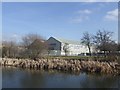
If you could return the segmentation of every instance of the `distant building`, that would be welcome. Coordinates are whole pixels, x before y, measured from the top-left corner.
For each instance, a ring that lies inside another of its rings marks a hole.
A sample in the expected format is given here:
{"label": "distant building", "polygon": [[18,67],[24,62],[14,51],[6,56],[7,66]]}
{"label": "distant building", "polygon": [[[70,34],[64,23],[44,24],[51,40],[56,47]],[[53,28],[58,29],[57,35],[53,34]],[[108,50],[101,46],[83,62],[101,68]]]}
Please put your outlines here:
{"label": "distant building", "polygon": [[[55,37],[50,37],[47,41],[47,43],[49,47],[49,55],[59,55],[57,56],[62,55],[74,56],[81,55],[87,55],[85,54],[90,52],[89,51],[87,47],[87,46],[84,45],[79,42],[81,41],[74,41],[62,39],[54,38]],[[93,48],[92,51],[93,52],[94,52]]]}

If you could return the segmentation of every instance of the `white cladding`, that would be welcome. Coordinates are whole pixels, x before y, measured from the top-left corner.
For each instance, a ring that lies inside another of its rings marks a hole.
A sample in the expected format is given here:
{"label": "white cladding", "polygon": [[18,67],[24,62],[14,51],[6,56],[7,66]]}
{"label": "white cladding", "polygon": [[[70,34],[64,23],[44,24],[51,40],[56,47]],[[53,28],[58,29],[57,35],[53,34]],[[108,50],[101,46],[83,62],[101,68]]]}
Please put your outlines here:
{"label": "white cladding", "polygon": [[[89,52],[87,48],[88,47],[82,46],[84,45],[72,44],[68,44],[68,55],[77,55],[83,53],[88,53]],[[65,44],[63,42],[61,46],[62,47],[61,50],[61,54],[64,55],[65,53],[63,49],[63,48]]]}
{"label": "white cladding", "polygon": [[51,48],[50,53],[52,55],[65,55],[65,52],[63,48],[66,43],[67,43],[68,50],[67,55],[71,56],[75,56],[83,53],[89,53],[89,51],[87,47],[79,42],[71,41],[69,40],[59,39],[51,37],[47,40],[47,44],[48,43],[50,50]]}

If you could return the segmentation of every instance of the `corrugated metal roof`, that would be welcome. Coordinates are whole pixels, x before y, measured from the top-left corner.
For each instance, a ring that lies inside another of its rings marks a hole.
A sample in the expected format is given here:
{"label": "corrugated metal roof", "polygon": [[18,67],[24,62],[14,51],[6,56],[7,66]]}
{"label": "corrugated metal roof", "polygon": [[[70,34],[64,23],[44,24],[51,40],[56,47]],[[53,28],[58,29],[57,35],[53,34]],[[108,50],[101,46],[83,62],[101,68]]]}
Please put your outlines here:
{"label": "corrugated metal roof", "polygon": [[77,45],[81,44],[80,41],[69,40],[61,38],[59,38],[51,37],[53,38],[59,41],[59,42],[71,44],[77,44]]}

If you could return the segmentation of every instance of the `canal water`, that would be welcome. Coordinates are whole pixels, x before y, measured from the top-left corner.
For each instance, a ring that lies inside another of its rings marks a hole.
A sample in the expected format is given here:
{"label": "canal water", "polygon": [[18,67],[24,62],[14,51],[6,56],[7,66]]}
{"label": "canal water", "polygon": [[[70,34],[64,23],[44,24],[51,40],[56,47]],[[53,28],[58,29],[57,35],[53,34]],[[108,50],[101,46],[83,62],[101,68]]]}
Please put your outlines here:
{"label": "canal water", "polygon": [[70,73],[54,71],[35,70],[33,70],[25,69],[25,70],[18,68],[17,68],[6,67],[2,68],[2,87],[5,88],[118,88],[120,83],[119,78],[118,76],[104,75],[93,74],[79,73]]}

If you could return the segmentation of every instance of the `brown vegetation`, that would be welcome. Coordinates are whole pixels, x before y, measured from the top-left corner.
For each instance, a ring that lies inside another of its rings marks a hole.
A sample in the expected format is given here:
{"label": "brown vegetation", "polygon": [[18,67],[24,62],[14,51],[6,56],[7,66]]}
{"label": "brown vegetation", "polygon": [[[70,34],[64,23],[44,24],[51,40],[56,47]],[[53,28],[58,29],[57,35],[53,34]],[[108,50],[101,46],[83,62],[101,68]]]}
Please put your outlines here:
{"label": "brown vegetation", "polygon": [[50,69],[54,70],[58,70],[70,72],[78,72],[83,71],[87,72],[98,73],[111,74],[120,75],[120,64],[119,64],[116,62],[111,62],[99,61],[95,61],[87,60],[89,61],[83,60],[75,60],[69,59],[69,60],[53,58],[55,59],[40,59],[36,61],[27,59],[18,59],[20,60],[16,59],[4,58],[3,59],[0,63],[0,65],[5,66],[11,66],[24,68],[35,69],[45,69],[50,70]]}

